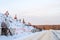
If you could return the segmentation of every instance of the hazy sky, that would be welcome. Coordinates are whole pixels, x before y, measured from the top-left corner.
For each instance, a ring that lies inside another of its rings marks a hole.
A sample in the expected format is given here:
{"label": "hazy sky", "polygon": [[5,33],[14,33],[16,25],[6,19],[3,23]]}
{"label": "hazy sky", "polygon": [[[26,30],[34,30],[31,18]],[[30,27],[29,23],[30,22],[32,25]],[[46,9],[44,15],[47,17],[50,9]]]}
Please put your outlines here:
{"label": "hazy sky", "polygon": [[4,13],[7,9],[12,17],[16,14],[18,17],[19,18],[25,18],[26,22],[31,22],[33,24],[60,24],[60,0],[0,0],[0,12]]}

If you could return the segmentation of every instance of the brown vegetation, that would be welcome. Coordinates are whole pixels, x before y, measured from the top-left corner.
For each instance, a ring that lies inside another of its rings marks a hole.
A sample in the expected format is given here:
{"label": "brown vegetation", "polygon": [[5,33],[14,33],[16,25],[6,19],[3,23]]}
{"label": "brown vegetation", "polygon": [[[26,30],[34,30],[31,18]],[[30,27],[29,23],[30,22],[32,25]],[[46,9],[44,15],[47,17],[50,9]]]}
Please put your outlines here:
{"label": "brown vegetation", "polygon": [[33,27],[45,30],[53,29],[56,30],[60,30],[60,25],[33,25]]}

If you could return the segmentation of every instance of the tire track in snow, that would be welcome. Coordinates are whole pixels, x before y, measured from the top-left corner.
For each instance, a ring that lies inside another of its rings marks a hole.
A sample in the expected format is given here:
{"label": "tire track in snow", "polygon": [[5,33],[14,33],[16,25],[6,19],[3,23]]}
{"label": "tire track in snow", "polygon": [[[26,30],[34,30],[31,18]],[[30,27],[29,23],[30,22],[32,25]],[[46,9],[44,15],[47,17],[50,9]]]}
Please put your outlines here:
{"label": "tire track in snow", "polygon": [[53,31],[52,32],[58,40],[60,40],[60,39],[57,34]]}

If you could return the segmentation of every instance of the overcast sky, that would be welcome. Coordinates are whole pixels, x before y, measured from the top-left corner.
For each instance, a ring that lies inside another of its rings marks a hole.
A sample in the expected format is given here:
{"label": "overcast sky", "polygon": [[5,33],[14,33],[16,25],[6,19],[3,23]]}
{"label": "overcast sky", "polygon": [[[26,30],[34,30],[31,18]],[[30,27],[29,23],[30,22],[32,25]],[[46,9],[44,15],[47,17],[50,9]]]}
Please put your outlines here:
{"label": "overcast sky", "polygon": [[19,18],[25,18],[26,23],[27,22],[31,22],[33,24],[60,24],[60,0],[0,0],[0,12],[4,13],[7,9],[12,17],[16,14],[18,17]]}

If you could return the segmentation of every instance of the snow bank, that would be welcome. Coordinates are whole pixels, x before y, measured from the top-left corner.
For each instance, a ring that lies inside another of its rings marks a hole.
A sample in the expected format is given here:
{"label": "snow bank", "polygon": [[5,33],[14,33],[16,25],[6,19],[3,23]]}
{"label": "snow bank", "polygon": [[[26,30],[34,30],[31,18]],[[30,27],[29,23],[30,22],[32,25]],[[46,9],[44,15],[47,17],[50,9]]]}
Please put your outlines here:
{"label": "snow bank", "polygon": [[[0,29],[1,27],[1,23],[4,22],[5,22],[10,30],[13,34],[21,34],[23,32],[32,32],[30,31],[34,28],[33,27],[29,26],[27,26],[19,21],[17,18],[17,20],[12,18],[9,14],[8,17],[5,15],[1,13],[0,14]],[[0,35],[1,33],[1,28],[0,30]]]}

